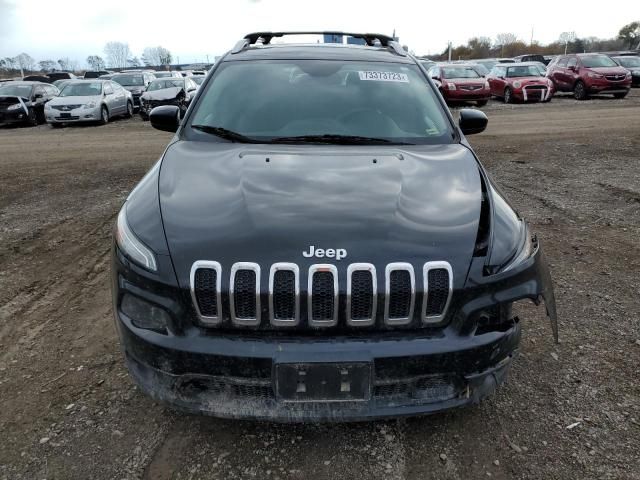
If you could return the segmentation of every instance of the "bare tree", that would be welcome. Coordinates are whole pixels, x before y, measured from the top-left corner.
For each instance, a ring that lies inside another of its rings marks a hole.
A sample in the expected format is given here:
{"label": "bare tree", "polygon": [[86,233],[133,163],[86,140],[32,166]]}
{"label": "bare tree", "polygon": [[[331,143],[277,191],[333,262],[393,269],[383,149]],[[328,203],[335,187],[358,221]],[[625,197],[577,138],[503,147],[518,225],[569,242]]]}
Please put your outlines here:
{"label": "bare tree", "polygon": [[152,66],[167,65],[171,64],[172,60],[172,56],[169,50],[161,46],[157,46],[155,47],[149,47],[145,48],[142,57],[143,63],[148,66]]}
{"label": "bare tree", "polygon": [[42,72],[50,72],[55,70],[56,66],[56,62],[52,60],[43,60],[39,62],[38,63]]}
{"label": "bare tree", "polygon": [[563,32],[561,33],[559,38],[559,42],[565,46],[564,53],[566,54],[567,52],[568,44],[572,42],[576,39],[576,35],[575,32],[571,31],[572,32]]}
{"label": "bare tree", "polygon": [[105,68],[105,63],[103,59],[99,56],[97,55],[91,55],[87,57],[86,61],[90,68],[97,71],[106,69]]}
{"label": "bare tree", "polygon": [[68,57],[64,57],[60,59],[57,62],[60,68],[60,70],[68,70],[69,68],[70,60]]}
{"label": "bare tree", "polygon": [[34,58],[24,52],[15,57],[15,61],[17,65],[17,67],[23,71],[33,71],[36,64]]}
{"label": "bare tree", "polygon": [[518,40],[517,35],[516,35],[512,33],[501,33],[496,36],[496,42],[495,42],[497,46],[504,46],[512,44],[517,42]]}
{"label": "bare tree", "polygon": [[107,63],[110,67],[119,68],[126,68],[128,65],[128,61],[131,56],[131,51],[127,43],[113,41],[107,43],[104,48],[105,56],[106,54]]}
{"label": "bare tree", "polygon": [[621,28],[618,34],[618,39],[622,40],[626,45],[627,48],[633,48],[637,44],[640,49],[640,43],[637,42],[640,40],[640,21],[636,21],[630,23],[626,25]]}

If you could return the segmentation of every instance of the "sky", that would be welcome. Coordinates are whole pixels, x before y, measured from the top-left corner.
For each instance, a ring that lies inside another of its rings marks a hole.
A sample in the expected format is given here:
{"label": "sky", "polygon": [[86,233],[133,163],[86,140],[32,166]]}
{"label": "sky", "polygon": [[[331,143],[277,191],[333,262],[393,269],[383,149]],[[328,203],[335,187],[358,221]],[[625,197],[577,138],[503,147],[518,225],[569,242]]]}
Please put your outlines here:
{"label": "sky", "polygon": [[127,42],[134,55],[140,57],[145,47],[160,45],[169,49],[180,63],[204,62],[224,53],[248,32],[270,30],[337,30],[391,34],[395,30],[402,44],[418,55],[439,53],[445,50],[448,40],[460,45],[475,36],[487,36],[493,39],[499,33],[512,32],[525,42],[530,42],[533,28],[533,39],[542,43],[554,42],[563,31],[574,31],[578,37],[614,37],[622,26],[640,18],[640,3],[636,0],[617,0],[616,7],[599,14],[588,8],[575,9],[575,2],[540,1],[519,3],[510,2],[503,8],[496,2],[473,0],[458,0],[454,2],[423,1],[297,0],[63,0],[0,0],[0,58],[26,53],[39,60],[69,57],[84,66],[87,55],[104,55],[103,48],[107,41]]}

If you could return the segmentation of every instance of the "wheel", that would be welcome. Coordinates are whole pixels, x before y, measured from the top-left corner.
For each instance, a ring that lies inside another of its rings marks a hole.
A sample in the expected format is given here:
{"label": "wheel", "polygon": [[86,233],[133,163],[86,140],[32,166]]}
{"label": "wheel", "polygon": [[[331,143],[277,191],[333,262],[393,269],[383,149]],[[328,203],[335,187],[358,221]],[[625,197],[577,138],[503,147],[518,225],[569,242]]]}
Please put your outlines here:
{"label": "wheel", "polygon": [[109,114],[106,106],[102,106],[101,111],[101,115],[100,124],[103,125],[107,124],[109,120]]}
{"label": "wheel", "polygon": [[506,87],[504,91],[503,98],[504,103],[507,104],[511,103],[512,101],[512,92],[510,88],[508,87]]}
{"label": "wheel", "polygon": [[27,124],[30,126],[37,126],[38,124],[38,120],[37,115],[34,109],[30,108],[28,114],[27,120]]}
{"label": "wheel", "polygon": [[489,100],[480,100],[476,102],[478,107],[482,107],[486,105],[487,105],[488,101]]}
{"label": "wheel", "polygon": [[625,98],[627,96],[628,92],[623,92],[625,93],[615,93],[613,94],[614,98],[619,99]]}
{"label": "wheel", "polygon": [[588,98],[588,96],[586,88],[583,82],[582,81],[578,81],[575,85],[573,90],[574,96],[575,99],[580,100],[584,100]]}
{"label": "wheel", "polygon": [[134,109],[132,104],[131,102],[127,102],[127,111],[125,115],[126,118],[132,118],[133,116]]}

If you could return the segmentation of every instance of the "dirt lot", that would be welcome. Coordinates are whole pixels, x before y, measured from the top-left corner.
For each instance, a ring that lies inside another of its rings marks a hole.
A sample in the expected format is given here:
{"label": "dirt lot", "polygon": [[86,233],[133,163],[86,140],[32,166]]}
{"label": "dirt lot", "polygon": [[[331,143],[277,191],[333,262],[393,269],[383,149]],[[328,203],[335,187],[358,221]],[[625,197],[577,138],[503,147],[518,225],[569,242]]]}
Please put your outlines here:
{"label": "dirt lot", "polygon": [[180,415],[154,403],[136,390],[126,373],[113,324],[110,301],[108,259],[112,221],[128,191],[160,155],[169,137],[137,119],[116,121],[104,127],[0,129],[0,479],[230,479],[237,478],[324,479],[347,478],[421,479],[518,478],[553,479],[640,479],[640,90],[627,99],[580,102],[561,97],[546,105],[508,106],[492,103],[485,108],[491,120],[487,132],[470,139],[492,174],[542,239],[554,276],[560,319],[561,345],[554,345],[542,310],[528,305],[517,306],[525,325],[521,353],[504,388],[480,406],[424,418],[362,424],[297,426],[228,421]]}

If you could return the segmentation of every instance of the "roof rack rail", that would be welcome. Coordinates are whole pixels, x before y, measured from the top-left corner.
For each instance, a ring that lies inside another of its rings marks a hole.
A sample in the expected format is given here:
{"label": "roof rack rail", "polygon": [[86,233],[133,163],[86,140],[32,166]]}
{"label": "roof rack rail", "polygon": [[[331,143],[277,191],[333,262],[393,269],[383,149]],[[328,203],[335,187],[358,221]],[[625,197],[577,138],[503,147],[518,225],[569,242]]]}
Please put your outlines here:
{"label": "roof rack rail", "polygon": [[386,35],[371,33],[358,33],[334,31],[283,31],[279,32],[256,32],[248,34],[234,46],[231,53],[236,54],[261,40],[263,45],[269,44],[273,38],[278,38],[286,36],[304,35],[346,36],[364,40],[368,46],[374,46],[376,41],[383,47],[392,49],[397,54],[401,56],[407,56],[407,52],[402,47],[394,38]]}

